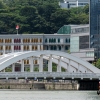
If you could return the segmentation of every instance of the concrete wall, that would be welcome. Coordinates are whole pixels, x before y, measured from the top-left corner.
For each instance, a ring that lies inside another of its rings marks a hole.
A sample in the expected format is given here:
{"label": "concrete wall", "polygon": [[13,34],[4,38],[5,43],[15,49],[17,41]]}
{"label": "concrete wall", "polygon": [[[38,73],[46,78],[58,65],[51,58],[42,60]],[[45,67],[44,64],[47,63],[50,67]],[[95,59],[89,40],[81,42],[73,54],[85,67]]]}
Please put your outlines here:
{"label": "concrete wall", "polygon": [[77,90],[77,84],[73,83],[46,83],[45,85],[45,89],[48,90]]}
{"label": "concrete wall", "polygon": [[77,84],[73,83],[0,83],[0,89],[28,89],[39,90],[43,89],[41,90],[77,90]]}
{"label": "concrete wall", "polygon": [[25,83],[21,84],[17,84],[11,83],[13,84],[5,83],[4,84],[0,84],[0,89],[30,89],[32,86],[32,84],[23,84]]}

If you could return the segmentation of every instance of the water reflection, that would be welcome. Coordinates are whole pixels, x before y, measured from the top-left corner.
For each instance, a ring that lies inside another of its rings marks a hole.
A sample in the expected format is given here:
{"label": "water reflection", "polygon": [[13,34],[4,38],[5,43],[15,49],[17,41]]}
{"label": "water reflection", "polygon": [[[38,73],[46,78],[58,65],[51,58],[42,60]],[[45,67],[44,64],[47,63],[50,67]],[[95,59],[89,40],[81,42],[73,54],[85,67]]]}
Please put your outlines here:
{"label": "water reflection", "polygon": [[94,91],[0,91],[0,100],[100,100],[100,96],[96,94],[98,92]]}

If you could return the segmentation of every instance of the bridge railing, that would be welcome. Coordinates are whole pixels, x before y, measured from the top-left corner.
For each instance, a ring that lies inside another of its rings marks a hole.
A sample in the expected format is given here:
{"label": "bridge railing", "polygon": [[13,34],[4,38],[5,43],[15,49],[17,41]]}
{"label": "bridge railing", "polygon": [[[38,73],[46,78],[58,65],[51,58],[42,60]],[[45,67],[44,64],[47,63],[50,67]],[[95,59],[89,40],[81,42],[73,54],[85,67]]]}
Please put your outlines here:
{"label": "bridge railing", "polygon": [[100,79],[100,73],[73,73],[59,72],[13,72],[15,73],[11,72],[0,72],[0,78],[6,78],[6,77],[10,78],[14,78],[18,77],[19,78],[25,78],[25,77],[29,78],[27,77],[31,78],[29,77],[33,78],[37,77],[36,78],[40,77],[42,78],[46,77],[44,78],[74,78],[72,79],[77,78],[82,78],[80,79],[85,78],[91,78],[92,79],[93,78]]}

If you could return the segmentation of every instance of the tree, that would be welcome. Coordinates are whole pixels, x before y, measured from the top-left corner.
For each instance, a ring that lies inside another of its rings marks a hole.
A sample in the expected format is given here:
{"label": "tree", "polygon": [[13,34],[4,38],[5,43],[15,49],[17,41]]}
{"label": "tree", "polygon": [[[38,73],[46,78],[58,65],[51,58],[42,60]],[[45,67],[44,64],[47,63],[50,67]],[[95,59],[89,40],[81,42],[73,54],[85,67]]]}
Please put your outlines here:
{"label": "tree", "polygon": [[96,67],[100,69],[100,58],[99,58],[96,63]]}
{"label": "tree", "polygon": [[29,34],[38,33],[51,34],[56,33],[59,29],[61,27],[64,25],[73,24],[88,24],[89,22],[89,6],[87,5],[84,7],[79,7],[68,9],[61,9],[59,5],[58,4],[59,0],[1,0],[0,3],[0,32],[3,33],[5,32],[9,34],[15,34],[16,32],[15,27],[17,23],[20,27],[19,32],[21,34],[25,33]]}
{"label": "tree", "polygon": [[83,9],[84,13],[89,14],[89,5],[86,5]]}

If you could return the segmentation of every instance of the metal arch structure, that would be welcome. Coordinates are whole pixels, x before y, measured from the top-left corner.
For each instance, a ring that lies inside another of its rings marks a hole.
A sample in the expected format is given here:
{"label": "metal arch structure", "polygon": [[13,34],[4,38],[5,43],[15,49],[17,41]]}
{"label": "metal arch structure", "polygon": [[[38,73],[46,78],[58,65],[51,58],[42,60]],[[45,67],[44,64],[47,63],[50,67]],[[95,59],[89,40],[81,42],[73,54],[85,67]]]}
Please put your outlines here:
{"label": "metal arch structure", "polygon": [[17,62],[18,61],[26,58],[33,57],[39,57],[39,59],[42,55],[44,60],[45,59],[49,60],[50,57],[52,57],[51,59],[53,60],[51,61],[57,64],[59,65],[57,66],[63,67],[65,68],[67,72],[71,72],[78,73],[76,72],[87,73],[100,73],[100,69],[97,68],[91,64],[86,61],[85,61],[80,58],[76,58],[78,57],[73,56],[70,54],[64,52],[56,51],[51,51],[46,50],[42,51],[35,51],[19,52],[11,53],[2,55],[1,57],[0,55],[0,71],[4,69],[10,65]]}

